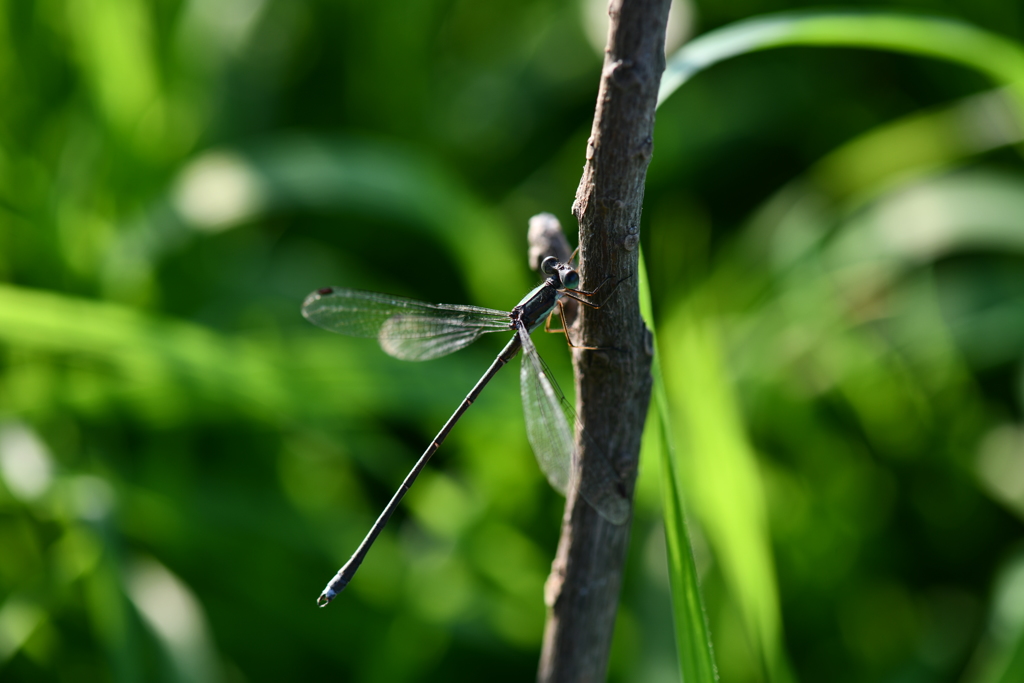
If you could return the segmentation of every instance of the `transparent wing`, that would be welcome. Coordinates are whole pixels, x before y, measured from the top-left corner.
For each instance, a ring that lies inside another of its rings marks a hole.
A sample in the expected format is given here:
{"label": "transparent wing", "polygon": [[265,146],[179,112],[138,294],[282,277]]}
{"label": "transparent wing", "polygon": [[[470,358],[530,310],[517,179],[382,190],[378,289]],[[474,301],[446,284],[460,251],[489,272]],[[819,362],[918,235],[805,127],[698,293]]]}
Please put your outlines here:
{"label": "transparent wing", "polygon": [[564,495],[569,490],[574,466],[574,441],[553,382],[549,378],[525,327],[521,326],[517,329],[522,345],[521,390],[527,435],[541,469],[552,486]]}
{"label": "transparent wing", "polygon": [[509,314],[496,310],[464,305],[432,304],[385,294],[340,288],[325,288],[310,294],[303,303],[302,314],[306,319],[322,328],[348,336],[377,338],[385,353],[404,360],[428,360],[451,353],[468,345],[484,333],[509,330]]}
{"label": "transparent wing", "polygon": [[[601,515],[614,524],[622,524],[628,519],[630,510],[629,502],[618,485],[619,477],[611,464],[603,457],[587,463],[586,474],[580,481],[576,479],[578,455],[567,414],[571,417],[573,425],[577,422],[575,414],[540,357],[524,327],[520,326],[519,331],[522,347],[521,387],[527,435],[539,464],[552,487],[564,494],[569,490],[576,489]],[[588,451],[598,454],[597,448]]]}

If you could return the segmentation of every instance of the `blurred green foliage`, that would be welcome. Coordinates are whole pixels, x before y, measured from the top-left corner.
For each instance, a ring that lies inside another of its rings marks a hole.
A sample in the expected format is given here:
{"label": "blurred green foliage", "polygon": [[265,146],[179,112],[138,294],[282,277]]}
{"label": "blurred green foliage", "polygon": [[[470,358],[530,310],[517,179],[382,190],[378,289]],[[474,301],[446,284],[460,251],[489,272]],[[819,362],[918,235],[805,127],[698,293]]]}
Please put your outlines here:
{"label": "blurred green foliage", "polygon": [[[317,592],[352,550],[417,455],[501,346],[498,339],[431,363],[403,365],[368,342],[327,335],[303,322],[297,308],[309,290],[332,284],[508,309],[535,281],[525,261],[525,219],[552,210],[567,224],[593,110],[602,50],[587,40],[588,15],[576,1],[355,3],[324,0],[9,0],[0,3],[0,517],[0,679],[15,681],[523,680],[533,677],[544,618],[542,589],[557,538],[561,501],[546,485],[525,442],[515,373],[499,374],[432,462],[347,592],[325,611],[314,608]],[[1024,7],[1010,2],[907,0],[884,8],[951,14],[983,30],[984,41],[950,40],[949,24],[875,33],[876,43],[916,42],[916,55],[854,49],[859,17],[832,16],[817,45],[742,55],[694,76],[660,108],[642,230],[669,419],[717,664],[723,681],[1017,681],[1024,661],[1024,434],[1020,361],[1024,340],[1024,125],[1011,76],[1024,34]],[[647,443],[610,675],[616,681],[679,681],[667,558],[662,529],[679,530],[677,510],[662,524],[656,438]],[[676,13],[682,32],[699,33],[793,4],[734,1],[702,4]],[[537,341],[568,387],[568,358],[559,339]]]}

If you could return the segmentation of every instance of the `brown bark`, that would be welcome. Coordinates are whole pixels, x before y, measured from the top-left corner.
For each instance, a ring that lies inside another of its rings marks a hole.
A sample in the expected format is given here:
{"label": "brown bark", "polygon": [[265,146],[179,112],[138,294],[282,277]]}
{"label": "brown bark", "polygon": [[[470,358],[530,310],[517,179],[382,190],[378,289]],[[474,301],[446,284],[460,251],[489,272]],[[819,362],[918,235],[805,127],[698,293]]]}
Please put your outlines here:
{"label": "brown bark", "polygon": [[[670,0],[612,0],[609,9],[611,22],[592,133],[587,146],[584,171],[573,207],[580,229],[581,272],[583,289],[592,289],[608,277],[625,278],[599,312],[581,307],[579,325],[584,345],[601,349],[575,352],[577,410],[586,439],[580,438],[582,478],[588,477],[588,463],[603,458],[611,462],[620,476],[618,487],[632,501],[642,431],[651,389],[651,343],[639,312],[637,267],[640,221],[646,171],[652,155],[654,115],[660,78],[665,66],[664,49],[665,29]],[[570,492],[557,554],[544,592],[549,611],[538,675],[540,682],[604,681],[629,536],[629,523],[618,526],[605,520],[579,496]]]}

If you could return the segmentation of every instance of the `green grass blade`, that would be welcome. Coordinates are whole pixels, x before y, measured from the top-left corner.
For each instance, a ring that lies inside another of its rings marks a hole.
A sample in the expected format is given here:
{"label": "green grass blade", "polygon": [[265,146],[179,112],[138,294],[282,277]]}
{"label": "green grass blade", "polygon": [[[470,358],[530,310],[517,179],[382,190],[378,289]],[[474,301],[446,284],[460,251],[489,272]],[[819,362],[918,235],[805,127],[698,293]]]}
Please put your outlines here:
{"label": "green grass blade", "polygon": [[975,658],[983,664],[975,667],[981,671],[970,678],[973,683],[1017,683],[1024,679],[1024,629],[1018,625],[1016,633],[1006,642],[995,642],[991,639],[982,641],[984,646],[977,649]]}
{"label": "green grass blade", "polygon": [[694,75],[718,62],[734,56],[767,49],[792,46],[855,47],[913,54],[950,61],[981,72],[996,83],[1009,87],[1020,117],[1024,120],[1024,47],[998,35],[952,19],[887,12],[800,12],[774,14],[739,22],[706,34],[690,42],[670,57],[660,86],[659,105]]}
{"label": "green grass blade", "polygon": [[[677,483],[674,464],[675,453],[667,396],[656,350],[652,366],[654,410],[648,417],[656,427],[645,434],[648,448],[659,452],[664,508],[665,537],[667,547],[675,629],[681,679],[688,682],[718,681],[712,644],[685,518],[684,502]],[[641,253],[640,264],[640,292],[642,313],[654,336],[653,311],[646,269]]]}
{"label": "green grass blade", "polygon": [[[908,115],[873,128],[845,143],[818,161],[806,176],[815,190],[823,193],[832,201],[866,201],[893,187],[940,170],[956,167],[977,156],[995,149],[1024,142],[1024,121],[1016,119],[1004,90],[996,89],[972,95],[961,100]],[[889,154],[894,149],[900,150],[899,154]]]}
{"label": "green grass blade", "polygon": [[686,455],[679,461],[691,510],[700,519],[727,589],[743,620],[751,656],[757,659],[766,679],[778,683],[792,679],[784,649],[777,583],[769,533],[764,488],[753,447],[748,438],[727,367],[720,337],[718,320],[707,297],[698,295],[678,306],[669,314],[665,338],[674,341],[662,358],[666,392],[671,397],[674,423],[682,426],[684,438],[681,448]]}
{"label": "green grass blade", "polygon": [[428,397],[448,387],[456,392],[476,378],[476,369],[425,364],[414,379],[395,387],[374,380],[388,372],[388,359],[369,343],[311,332],[275,341],[222,334],[198,324],[154,315],[125,306],[0,283],[0,340],[14,355],[8,381],[15,389],[3,396],[0,408],[17,412],[52,403],[70,404],[90,414],[121,405],[148,421],[160,424],[179,424],[205,414],[240,414],[279,425],[337,418],[377,409],[409,410],[429,403]]}

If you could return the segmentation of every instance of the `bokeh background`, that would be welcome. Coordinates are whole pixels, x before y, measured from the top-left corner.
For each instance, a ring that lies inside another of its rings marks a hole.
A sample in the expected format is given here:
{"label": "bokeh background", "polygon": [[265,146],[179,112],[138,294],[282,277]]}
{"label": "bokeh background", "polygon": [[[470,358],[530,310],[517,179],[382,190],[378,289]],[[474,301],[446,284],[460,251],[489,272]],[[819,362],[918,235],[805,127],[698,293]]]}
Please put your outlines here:
{"label": "bokeh background", "polygon": [[[345,593],[325,611],[314,606],[320,590],[354,548],[413,461],[505,341],[488,339],[452,357],[417,365],[390,359],[371,341],[330,336],[299,317],[300,302],[313,288],[338,285],[507,310],[537,281],[526,265],[526,221],[549,210],[569,226],[600,75],[604,6],[573,1],[9,0],[0,3],[0,679],[7,681],[520,681],[534,677],[544,619],[542,588],[557,541],[562,501],[544,482],[525,439],[515,371],[501,373],[451,434]],[[694,77],[660,108],[641,228],[683,489],[722,681],[1008,681],[1024,623],[1024,425],[1020,424],[1024,335],[1024,120],[990,80],[962,66],[915,56],[854,49],[792,48],[740,56]],[[657,461],[646,450],[610,672],[612,681],[678,681]],[[1024,40],[1024,5],[1007,0],[908,0],[869,7],[955,17],[1014,41]],[[673,43],[752,16],[811,5],[762,0],[679,3],[673,14]],[[552,335],[537,344],[566,387],[572,386],[564,343]]]}

